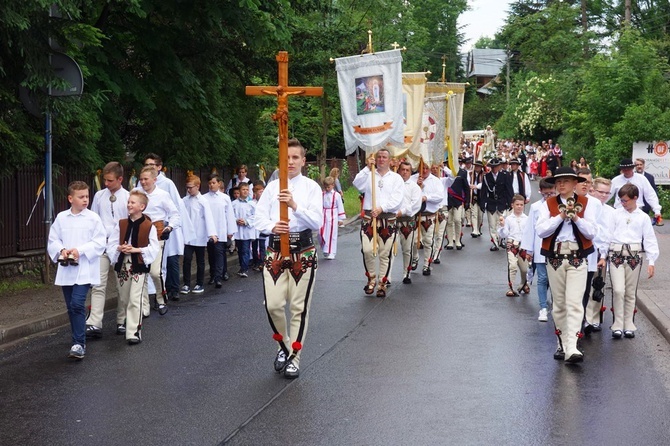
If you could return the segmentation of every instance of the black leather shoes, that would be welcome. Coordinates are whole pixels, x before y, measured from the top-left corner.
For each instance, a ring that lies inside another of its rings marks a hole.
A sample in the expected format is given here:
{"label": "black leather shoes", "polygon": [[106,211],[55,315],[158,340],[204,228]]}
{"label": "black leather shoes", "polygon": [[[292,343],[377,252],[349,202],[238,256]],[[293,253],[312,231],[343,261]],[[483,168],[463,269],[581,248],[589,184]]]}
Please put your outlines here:
{"label": "black leather shoes", "polygon": [[95,326],[91,325],[87,325],[86,328],[85,335],[86,333],[86,338],[101,338],[103,334],[101,329]]}
{"label": "black leather shoes", "polygon": [[222,282],[220,281],[216,281],[215,283],[215,287],[218,289],[222,288]]}
{"label": "black leather shoes", "polygon": [[125,324],[117,324],[116,334],[118,335],[122,335],[126,333],[126,328]]}
{"label": "black leather shoes", "polygon": [[461,251],[463,247],[461,244],[460,246],[456,246],[456,250],[460,251],[460,249]]}
{"label": "black leather shoes", "polygon": [[613,330],[612,333],[612,337],[616,339],[620,339],[621,338],[623,333],[622,332],[621,330]]}
{"label": "black leather shoes", "polygon": [[439,264],[441,263],[440,259],[434,259],[432,263],[435,264]]}
{"label": "black leather shoes", "polygon": [[493,245],[492,247],[491,245],[490,251],[499,251],[499,247],[497,245]]}
{"label": "black leather shoes", "polygon": [[574,364],[583,362],[583,354],[581,353],[575,353],[565,360],[566,363],[570,364]]}
{"label": "black leather shoes", "polygon": [[425,276],[430,276],[431,274],[431,270],[428,268],[424,268],[422,274]]}
{"label": "black leather shoes", "polygon": [[292,361],[288,363],[284,369],[284,376],[289,379],[294,379],[299,377],[299,369]]}
{"label": "black leather shoes", "polygon": [[141,341],[141,339],[137,338],[129,338],[127,341],[129,345],[136,345],[140,343]]}
{"label": "black leather shoes", "polygon": [[634,338],[635,336],[635,332],[631,330],[625,330],[623,333],[624,337],[627,338]]}
{"label": "black leather shoes", "polygon": [[565,353],[563,349],[559,347],[553,355],[553,358],[557,360],[564,360],[565,358]]}
{"label": "black leather shoes", "polygon": [[160,315],[165,315],[168,311],[168,306],[165,304],[159,304],[158,307],[158,311]]}
{"label": "black leather shoes", "polygon": [[274,370],[279,373],[283,371],[286,365],[286,356],[283,350],[280,349],[277,353],[277,354],[274,361]]}
{"label": "black leather shoes", "polygon": [[411,284],[412,282],[410,277],[405,277],[403,280],[403,284]]}
{"label": "black leather shoes", "polygon": [[454,247],[449,245],[445,247],[447,248],[445,249],[449,250],[453,250],[454,248]]}

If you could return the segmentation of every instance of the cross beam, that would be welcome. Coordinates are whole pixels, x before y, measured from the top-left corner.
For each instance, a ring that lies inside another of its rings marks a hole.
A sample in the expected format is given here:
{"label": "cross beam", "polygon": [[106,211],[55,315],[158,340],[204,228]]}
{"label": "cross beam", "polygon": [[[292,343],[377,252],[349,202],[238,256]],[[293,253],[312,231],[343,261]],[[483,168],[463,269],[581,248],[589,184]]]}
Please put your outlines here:
{"label": "cross beam", "polygon": [[[280,190],[288,189],[288,96],[323,96],[323,87],[297,87],[288,85],[288,52],[284,51],[280,51],[276,56],[276,60],[278,64],[278,86],[246,86],[246,95],[257,96],[269,95],[277,97],[278,104],[276,112],[272,117],[278,123],[279,143],[279,172]],[[289,257],[289,251],[288,234],[280,234],[281,255],[284,257]],[[282,202],[280,205],[280,221],[289,222],[287,204]]]}

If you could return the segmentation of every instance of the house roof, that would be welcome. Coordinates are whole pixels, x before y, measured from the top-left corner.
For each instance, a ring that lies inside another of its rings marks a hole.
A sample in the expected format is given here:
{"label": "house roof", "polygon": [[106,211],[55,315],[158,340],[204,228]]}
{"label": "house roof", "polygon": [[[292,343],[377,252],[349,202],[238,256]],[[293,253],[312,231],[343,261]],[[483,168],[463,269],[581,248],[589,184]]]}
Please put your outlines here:
{"label": "house roof", "polygon": [[506,63],[507,57],[506,49],[471,49],[467,54],[467,64],[464,68],[468,78],[477,76],[486,77],[493,77],[499,74]]}

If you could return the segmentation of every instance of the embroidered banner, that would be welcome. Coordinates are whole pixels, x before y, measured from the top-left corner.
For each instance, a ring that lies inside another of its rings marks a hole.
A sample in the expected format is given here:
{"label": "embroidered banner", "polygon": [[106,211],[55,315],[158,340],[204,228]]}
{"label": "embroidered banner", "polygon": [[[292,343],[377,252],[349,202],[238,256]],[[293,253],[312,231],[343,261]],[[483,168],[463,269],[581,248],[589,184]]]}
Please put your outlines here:
{"label": "embroidered banner", "polygon": [[342,117],[346,155],[352,154],[359,146],[366,151],[375,151],[390,144],[403,150],[404,146],[403,104],[401,68],[402,57],[399,49],[363,55],[335,59],[338,78],[338,86]]}
{"label": "embroidered banner", "polygon": [[420,150],[418,154],[408,153],[408,159],[414,168],[417,168],[421,159],[426,163],[432,164],[442,162],[444,159],[446,130],[446,95],[441,97],[437,96],[424,99],[424,108],[422,116],[422,123],[420,135]]}
{"label": "embroidered banner", "polygon": [[404,135],[405,149],[411,153],[416,157],[420,156],[421,140],[421,134],[423,118],[425,90],[427,80],[425,71],[416,73],[402,73],[402,85],[404,96],[404,112],[405,122]]}
{"label": "embroidered banner", "polygon": [[452,94],[448,96],[446,135],[446,142],[448,157],[448,165],[454,175],[458,174],[459,164],[458,160],[460,149],[460,145],[462,121],[463,120],[459,120],[459,115],[462,119],[462,106],[460,112],[458,107],[460,99],[457,94]]}

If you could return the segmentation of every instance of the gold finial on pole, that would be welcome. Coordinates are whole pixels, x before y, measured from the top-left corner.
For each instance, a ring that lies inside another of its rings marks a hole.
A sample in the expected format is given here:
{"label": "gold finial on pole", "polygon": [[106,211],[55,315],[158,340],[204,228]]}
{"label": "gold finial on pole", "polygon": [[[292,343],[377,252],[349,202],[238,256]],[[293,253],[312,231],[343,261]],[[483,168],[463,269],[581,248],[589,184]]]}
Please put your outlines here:
{"label": "gold finial on pole", "polygon": [[392,44],[391,45],[395,51],[396,48],[397,50],[399,46],[400,48],[400,44],[396,43],[398,42],[396,41]]}
{"label": "gold finial on pole", "polygon": [[446,55],[443,55],[442,58],[442,75],[441,82],[444,83],[446,82]]}
{"label": "gold finial on pole", "polygon": [[368,41],[367,52],[368,54],[372,54],[374,51],[373,52],[372,37],[372,31],[370,30],[368,30]]}

